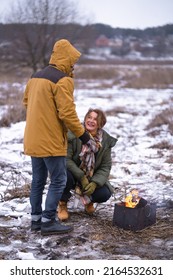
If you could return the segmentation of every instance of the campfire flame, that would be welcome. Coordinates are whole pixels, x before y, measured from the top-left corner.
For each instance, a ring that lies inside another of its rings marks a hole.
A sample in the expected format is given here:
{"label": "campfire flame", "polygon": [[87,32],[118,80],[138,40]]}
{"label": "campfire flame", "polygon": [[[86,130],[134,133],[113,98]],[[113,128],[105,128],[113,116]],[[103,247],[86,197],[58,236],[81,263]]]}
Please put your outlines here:
{"label": "campfire flame", "polygon": [[138,190],[136,189],[132,189],[134,190],[131,190],[129,194],[125,199],[125,206],[131,208],[135,208],[137,204],[138,204],[140,199]]}

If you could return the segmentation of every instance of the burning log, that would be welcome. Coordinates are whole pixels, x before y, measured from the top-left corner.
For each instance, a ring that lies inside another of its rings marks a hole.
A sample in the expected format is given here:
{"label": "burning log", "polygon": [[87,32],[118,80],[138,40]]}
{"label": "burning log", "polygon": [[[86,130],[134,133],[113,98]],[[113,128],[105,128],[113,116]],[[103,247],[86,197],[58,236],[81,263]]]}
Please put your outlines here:
{"label": "burning log", "polygon": [[139,193],[137,189],[132,189],[128,196],[125,198],[125,205],[126,207],[135,208],[139,202],[140,200]]}

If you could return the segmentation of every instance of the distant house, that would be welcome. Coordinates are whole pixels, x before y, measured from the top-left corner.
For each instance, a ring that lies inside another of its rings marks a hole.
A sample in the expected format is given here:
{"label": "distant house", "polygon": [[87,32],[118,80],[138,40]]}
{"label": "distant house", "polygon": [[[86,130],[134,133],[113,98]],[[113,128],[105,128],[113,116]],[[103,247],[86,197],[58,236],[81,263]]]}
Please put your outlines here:
{"label": "distant house", "polygon": [[117,37],[118,38],[114,38],[110,39],[110,45],[109,43],[110,47],[117,48],[115,47],[119,48],[123,46],[123,40],[122,39]]}
{"label": "distant house", "polygon": [[94,54],[94,53],[98,55],[110,55],[111,51],[110,46],[110,41],[105,35],[101,35],[96,39],[95,43],[95,47],[91,49],[90,48],[90,53]]}
{"label": "distant house", "polygon": [[109,39],[104,35],[100,35],[96,40],[95,42],[95,46],[98,47],[108,47],[110,43]]}

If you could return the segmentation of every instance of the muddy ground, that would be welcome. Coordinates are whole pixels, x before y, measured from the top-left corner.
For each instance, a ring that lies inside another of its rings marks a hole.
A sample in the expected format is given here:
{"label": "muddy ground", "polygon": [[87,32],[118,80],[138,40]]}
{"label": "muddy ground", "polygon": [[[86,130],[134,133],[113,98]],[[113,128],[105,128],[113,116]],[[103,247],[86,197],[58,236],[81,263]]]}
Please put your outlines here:
{"label": "muddy ground", "polygon": [[72,204],[70,211],[70,218],[67,224],[73,224],[75,229],[71,233],[51,236],[42,237],[40,232],[34,233],[30,231],[30,220],[25,217],[25,222],[19,226],[11,227],[10,222],[16,222],[20,218],[12,217],[0,217],[0,221],[10,225],[6,227],[0,227],[0,240],[1,246],[0,255],[0,259],[39,259],[48,260],[67,259],[80,260],[85,259],[90,260],[94,259],[123,260],[135,259],[154,260],[158,259],[163,260],[173,260],[173,242],[172,238],[173,230],[173,210],[172,205],[168,203],[162,207],[157,208],[157,216],[156,223],[149,227],[139,231],[124,230],[112,224],[114,212],[113,201],[112,202],[107,204],[97,205],[96,211],[93,216],[88,216],[84,211],[82,206],[77,210],[72,209]]}
{"label": "muddy ground", "polygon": [[[74,229],[71,233],[67,234],[42,237],[40,232],[34,233],[30,231],[30,224],[29,189],[24,188],[24,181],[31,181],[31,170],[30,161],[21,155],[22,148],[24,123],[15,124],[8,128],[1,128],[0,183],[0,259],[9,260],[24,260],[29,259],[52,260],[72,259],[77,260],[88,259],[139,260],[173,260],[173,190],[172,186],[173,178],[172,167],[173,159],[172,154],[173,146],[172,135],[173,131],[172,122],[172,90],[145,89],[135,90],[125,89],[115,86],[105,89],[103,87],[103,80],[98,80],[99,89],[95,81],[81,80],[75,94],[75,98],[80,117],[85,113],[87,107],[101,107],[106,111],[108,118],[107,128],[111,135],[119,138],[113,154],[113,164],[110,178],[117,189],[115,195],[107,202],[97,206],[93,216],[89,216],[85,213],[82,204],[77,211],[73,209],[73,199],[69,204],[70,218],[68,223],[73,225]],[[114,206],[125,191],[127,186],[129,188],[138,186],[145,199],[156,202],[156,223],[151,226],[139,231],[131,231],[113,226]],[[13,92],[9,85],[5,85],[9,92]],[[83,85],[89,87],[85,91]],[[112,78],[108,81],[113,84]]]}

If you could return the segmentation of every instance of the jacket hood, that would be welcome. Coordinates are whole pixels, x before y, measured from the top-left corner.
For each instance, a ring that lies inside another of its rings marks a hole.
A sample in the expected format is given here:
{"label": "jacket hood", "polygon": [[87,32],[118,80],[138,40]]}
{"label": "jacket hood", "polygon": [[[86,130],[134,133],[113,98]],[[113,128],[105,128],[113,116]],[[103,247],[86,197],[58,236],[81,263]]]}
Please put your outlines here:
{"label": "jacket hood", "polygon": [[65,39],[60,39],[62,40],[58,40],[54,45],[50,59],[49,64],[53,64],[57,66],[58,69],[69,75],[71,74],[72,70],[72,68],[71,67],[77,62],[81,55],[81,54],[69,41]]}

